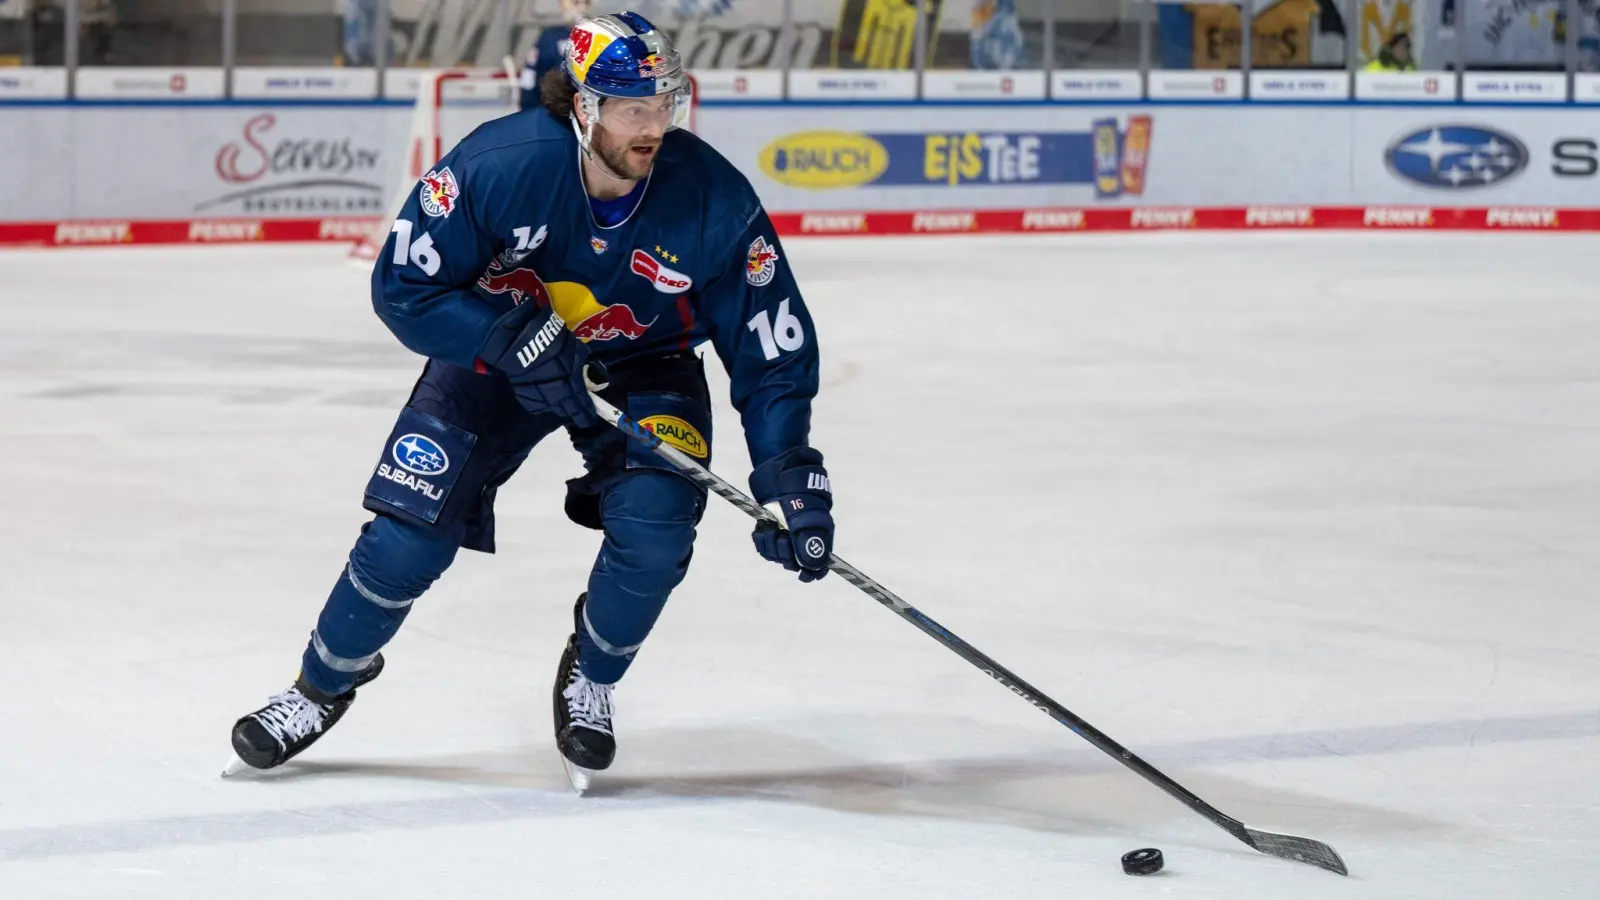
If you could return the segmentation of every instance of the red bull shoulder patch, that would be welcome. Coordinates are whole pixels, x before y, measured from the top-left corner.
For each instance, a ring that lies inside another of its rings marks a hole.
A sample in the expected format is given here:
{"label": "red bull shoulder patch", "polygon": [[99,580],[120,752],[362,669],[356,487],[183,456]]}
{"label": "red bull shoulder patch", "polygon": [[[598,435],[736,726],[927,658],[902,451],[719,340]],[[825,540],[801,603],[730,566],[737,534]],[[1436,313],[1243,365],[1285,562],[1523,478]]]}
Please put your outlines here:
{"label": "red bull shoulder patch", "polygon": [[455,177],[449,167],[427,172],[422,178],[419,199],[423,212],[432,217],[447,217],[456,207],[459,194],[459,188]]}
{"label": "red bull shoulder patch", "polygon": [[746,276],[748,283],[756,287],[764,286],[772,281],[776,273],[776,262],[780,258],[775,249],[768,244],[763,236],[758,235],[748,248]]}

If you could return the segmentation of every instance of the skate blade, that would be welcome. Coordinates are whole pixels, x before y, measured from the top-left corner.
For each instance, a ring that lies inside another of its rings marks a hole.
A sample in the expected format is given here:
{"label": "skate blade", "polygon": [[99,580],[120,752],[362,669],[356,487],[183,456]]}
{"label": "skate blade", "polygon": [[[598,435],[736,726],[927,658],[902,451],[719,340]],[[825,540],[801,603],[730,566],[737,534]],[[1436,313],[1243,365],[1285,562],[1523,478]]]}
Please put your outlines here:
{"label": "skate blade", "polygon": [[574,764],[563,755],[562,761],[571,786],[577,796],[583,796],[589,788],[593,774],[593,770],[587,769]]}
{"label": "skate blade", "polygon": [[221,773],[221,778],[229,778],[242,773],[252,771],[251,767],[235,755],[228,762]]}

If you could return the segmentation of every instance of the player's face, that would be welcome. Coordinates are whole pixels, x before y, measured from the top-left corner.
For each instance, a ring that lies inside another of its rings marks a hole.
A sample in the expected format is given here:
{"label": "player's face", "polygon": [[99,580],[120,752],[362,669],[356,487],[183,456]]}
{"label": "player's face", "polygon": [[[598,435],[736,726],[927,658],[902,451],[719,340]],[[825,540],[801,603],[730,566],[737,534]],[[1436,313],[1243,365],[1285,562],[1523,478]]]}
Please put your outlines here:
{"label": "player's face", "polygon": [[617,174],[630,179],[642,179],[651,171],[666,131],[672,123],[674,112],[674,100],[669,96],[645,99],[609,98],[601,104],[599,117],[593,136],[593,148],[605,164]]}

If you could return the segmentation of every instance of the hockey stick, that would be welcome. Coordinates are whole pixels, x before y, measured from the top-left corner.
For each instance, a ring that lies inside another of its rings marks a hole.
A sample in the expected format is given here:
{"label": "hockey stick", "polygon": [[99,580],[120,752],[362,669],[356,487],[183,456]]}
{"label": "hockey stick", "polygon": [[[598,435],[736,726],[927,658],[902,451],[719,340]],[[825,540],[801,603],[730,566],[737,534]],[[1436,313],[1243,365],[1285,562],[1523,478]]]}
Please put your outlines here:
{"label": "hockey stick", "polygon": [[[1329,845],[1311,839],[1251,829],[1212,806],[918,610],[835,554],[830,557],[830,570],[907,621],[1099,749],[1247,845],[1267,855],[1314,865],[1342,875],[1349,873],[1339,854]],[[646,429],[597,395],[591,395],[598,414],[633,440],[647,446],[695,482],[722,497],[754,518],[778,524],[772,514],[758,503]]]}

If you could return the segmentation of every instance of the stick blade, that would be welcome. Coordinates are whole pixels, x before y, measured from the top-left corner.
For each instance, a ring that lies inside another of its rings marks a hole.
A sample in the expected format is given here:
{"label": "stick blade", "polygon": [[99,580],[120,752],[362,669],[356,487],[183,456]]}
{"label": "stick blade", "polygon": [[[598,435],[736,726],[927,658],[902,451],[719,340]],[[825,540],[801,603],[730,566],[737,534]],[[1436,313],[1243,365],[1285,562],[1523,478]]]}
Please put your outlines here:
{"label": "stick blade", "polygon": [[1339,854],[1328,844],[1307,838],[1261,831],[1246,828],[1245,833],[1251,846],[1265,854],[1280,858],[1310,864],[1343,875],[1348,875],[1348,869]]}

